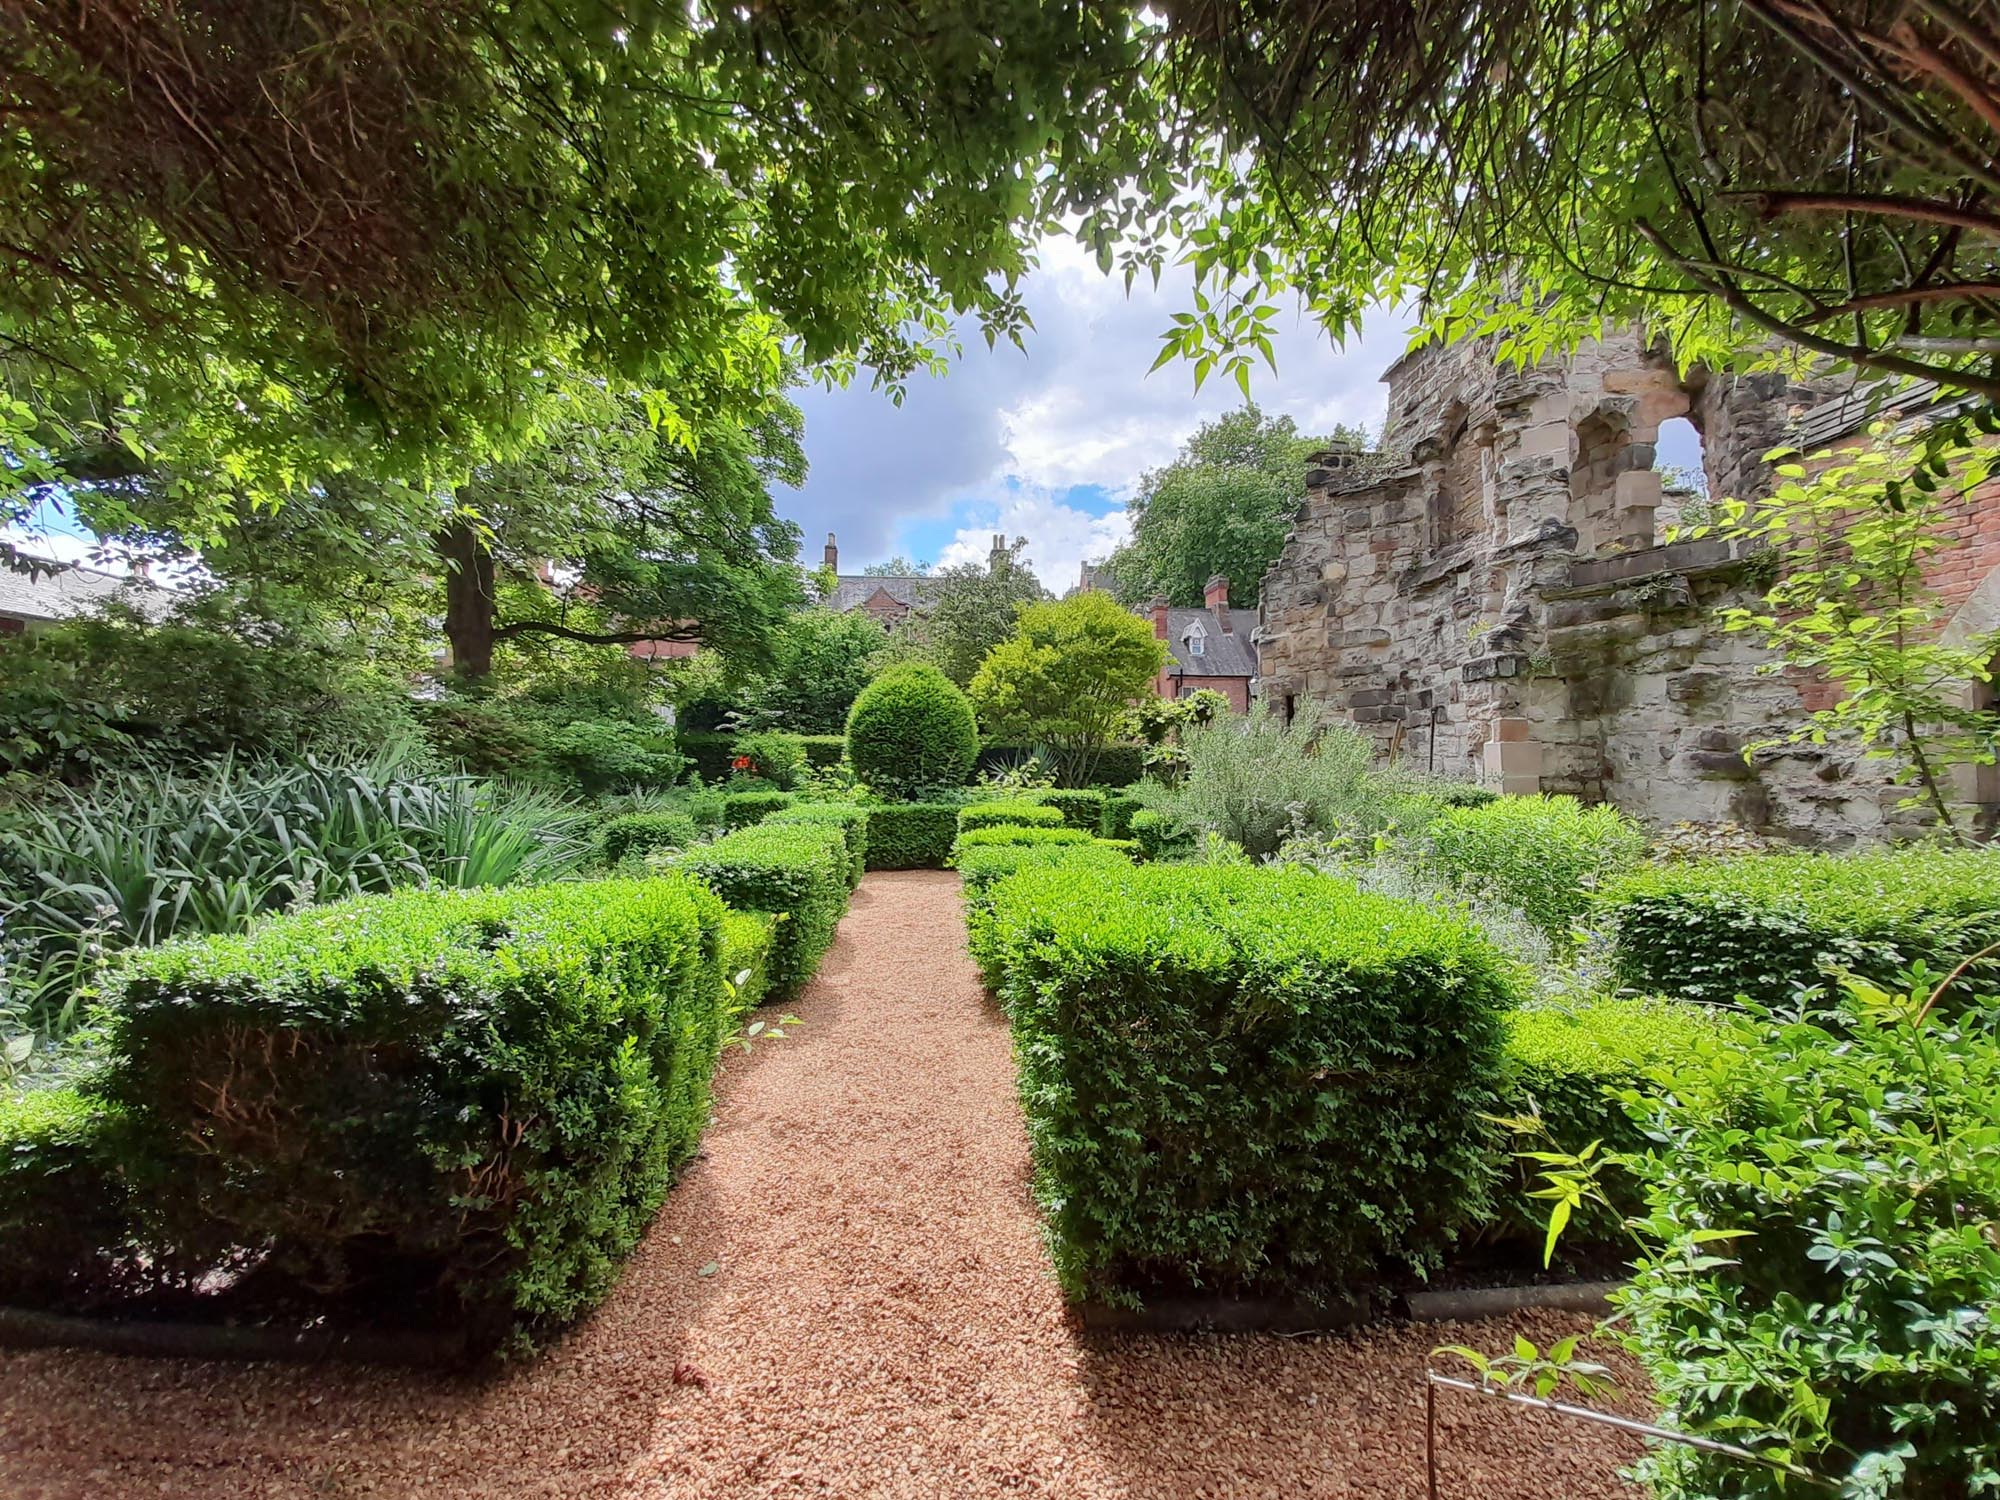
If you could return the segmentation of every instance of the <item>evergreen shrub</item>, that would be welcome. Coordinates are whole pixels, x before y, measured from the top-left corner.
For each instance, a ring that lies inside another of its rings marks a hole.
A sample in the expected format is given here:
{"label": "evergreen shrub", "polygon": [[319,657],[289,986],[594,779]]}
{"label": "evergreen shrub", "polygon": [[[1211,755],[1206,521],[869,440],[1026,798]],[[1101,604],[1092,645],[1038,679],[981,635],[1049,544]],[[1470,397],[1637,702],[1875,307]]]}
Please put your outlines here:
{"label": "evergreen shrub", "polygon": [[704,880],[730,907],[779,916],[769,962],[769,999],[792,999],[813,975],[846,909],[849,892],[849,855],[841,828],[828,823],[763,823],[732,832],[681,857],[678,867]]}
{"label": "evergreen shrub", "polygon": [[1065,825],[1094,833],[1101,831],[1105,816],[1108,795],[1102,790],[1095,788],[1058,789],[1040,793],[1037,799],[1044,805],[1059,811]]}
{"label": "evergreen shrub", "polygon": [[725,793],[722,799],[722,824],[732,830],[748,827],[760,822],[770,815],[793,807],[797,801],[793,793],[777,790],[762,790]]}
{"label": "evergreen shrub", "polygon": [[718,963],[721,904],[693,881],[673,877],[463,892],[426,890],[355,900],[270,919],[247,933],[176,942],[131,955],[108,984],[103,1014],[107,1067],[92,1087],[122,1114],[133,1157],[158,1182],[147,1209],[174,1244],[228,1243],[265,1253],[265,1272],[372,1304],[423,1289],[482,1346],[545,1333],[571,1320],[603,1296],[707,1122],[709,1085],[725,1019]]}
{"label": "evergreen shrub", "polygon": [[958,803],[945,802],[875,804],[868,808],[867,859],[868,869],[947,868],[957,830]]}
{"label": "evergreen shrub", "polygon": [[934,666],[913,662],[891,667],[872,681],[855,700],[848,721],[848,758],[857,778],[884,799],[914,797],[938,788],[961,786],[968,778],[978,753],[978,732],[972,704],[961,689]]}
{"label": "evergreen shrub", "polygon": [[959,833],[987,828],[1007,826],[1034,827],[1060,827],[1067,821],[1059,808],[1024,799],[1011,799],[974,803],[961,808],[958,813],[957,826]]}
{"label": "evergreen shrub", "polygon": [[[1919,960],[1939,973],[2000,938],[2000,853],[1919,849],[1843,855],[1774,854],[1653,866],[1634,872],[1608,889],[1602,901],[1614,928],[1614,965],[1619,981],[1635,989],[1727,1005],[1741,995],[1767,1007],[1785,1004],[1796,986],[1822,983],[1829,965],[1885,984]],[[1949,1004],[1990,1003],[2000,995],[2000,958],[1980,962],[1948,996]]]}
{"label": "evergreen shrub", "polygon": [[739,1011],[753,1009],[765,1000],[769,986],[769,963],[778,919],[767,913],[729,909],[723,913],[720,930],[720,969],[722,978],[734,987],[734,1008]]}
{"label": "evergreen shrub", "polygon": [[0,1302],[32,1306],[90,1300],[105,1291],[117,1275],[117,1262],[132,1233],[132,1211],[125,1176],[119,1171],[115,1111],[72,1088],[49,1088],[0,1099],[0,1273]]}
{"label": "evergreen shrub", "polygon": [[625,814],[608,820],[599,829],[599,848],[603,863],[609,867],[616,867],[629,856],[641,857],[655,850],[688,848],[698,841],[699,831],[693,818],[685,813],[667,811]]}
{"label": "evergreen shrub", "polygon": [[1174,860],[1192,854],[1197,844],[1194,833],[1157,810],[1138,806],[1125,820],[1131,839],[1138,845],[1143,856],[1150,861]]}
{"label": "evergreen shrub", "polygon": [[800,803],[770,816],[767,821],[775,825],[795,823],[830,825],[841,829],[847,855],[850,888],[858,885],[867,867],[869,809],[851,804],[831,803]]}
{"label": "evergreen shrub", "polygon": [[1128,1300],[1153,1287],[1322,1298],[1365,1291],[1388,1273],[1434,1271],[1457,1235],[1487,1217],[1494,1160],[1486,1113],[1502,1080],[1502,1015],[1512,1002],[1506,963],[1462,919],[1374,896],[1327,876],[1261,867],[1120,866],[1090,858],[1023,872],[993,887],[992,946],[1015,1039],[1036,1178],[1059,1280],[1072,1299]]}

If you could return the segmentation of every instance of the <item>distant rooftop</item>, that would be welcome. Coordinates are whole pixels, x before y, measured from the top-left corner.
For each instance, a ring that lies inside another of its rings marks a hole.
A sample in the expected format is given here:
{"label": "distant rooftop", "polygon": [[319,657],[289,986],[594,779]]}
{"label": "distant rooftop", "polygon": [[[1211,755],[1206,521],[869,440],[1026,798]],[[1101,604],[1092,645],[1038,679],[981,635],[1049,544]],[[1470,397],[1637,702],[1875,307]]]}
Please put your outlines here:
{"label": "distant rooftop", "polygon": [[175,594],[140,578],[110,573],[84,566],[51,564],[48,570],[39,569],[32,575],[0,566],[0,618],[44,623],[94,614],[113,601],[127,603],[149,619],[162,619],[172,606]]}

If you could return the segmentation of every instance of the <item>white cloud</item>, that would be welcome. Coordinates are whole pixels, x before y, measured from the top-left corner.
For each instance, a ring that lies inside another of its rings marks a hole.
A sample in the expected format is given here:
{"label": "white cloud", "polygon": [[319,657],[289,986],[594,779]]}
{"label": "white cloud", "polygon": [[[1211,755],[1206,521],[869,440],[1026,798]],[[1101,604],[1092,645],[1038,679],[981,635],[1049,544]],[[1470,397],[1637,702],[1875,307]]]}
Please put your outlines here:
{"label": "white cloud", "polygon": [[995,505],[974,507],[974,516],[944,548],[938,561],[944,566],[987,561],[994,534],[1003,535],[1009,543],[1018,535],[1029,539],[1023,556],[1042,583],[1059,595],[1077,581],[1082,562],[1100,560],[1127,537],[1129,529],[1125,512],[1121,509],[1099,516],[1067,504],[1047,489],[1017,490]]}
{"label": "white cloud", "polygon": [[[915,381],[902,408],[865,388],[802,394],[811,475],[806,487],[781,508],[804,525],[811,557],[827,529],[839,531],[843,566],[856,567],[894,552],[899,525],[915,519],[945,517],[968,501],[1004,508],[1010,485],[1027,494],[1056,495],[1074,485],[1099,485],[1115,496],[1128,493],[1144,471],[1166,462],[1199,424],[1241,403],[1235,383],[1213,380],[1197,395],[1189,366],[1177,362],[1148,374],[1171,314],[1190,304],[1190,275],[1172,268],[1157,289],[1141,278],[1127,297],[1120,278],[1106,277],[1074,242],[1049,240],[1042,248],[1042,265],[1024,284],[1023,294],[1036,326],[1024,353],[1005,344],[990,352],[975,332],[947,377]],[[1380,423],[1384,394],[1379,375],[1402,349],[1401,322],[1387,314],[1368,319],[1361,339],[1337,349],[1317,326],[1302,317],[1277,338],[1278,372],[1257,370],[1252,395],[1268,410],[1293,415],[1306,431]],[[1073,526],[1054,513],[1027,517],[1054,526]],[[1052,559],[1069,544],[1046,546]]]}

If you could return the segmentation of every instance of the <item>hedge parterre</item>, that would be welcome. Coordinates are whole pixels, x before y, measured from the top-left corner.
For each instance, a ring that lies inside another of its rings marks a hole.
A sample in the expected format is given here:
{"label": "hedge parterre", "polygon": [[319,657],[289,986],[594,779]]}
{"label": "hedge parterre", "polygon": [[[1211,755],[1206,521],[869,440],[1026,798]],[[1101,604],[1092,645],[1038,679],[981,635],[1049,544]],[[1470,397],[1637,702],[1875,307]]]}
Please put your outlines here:
{"label": "hedge parterre", "polygon": [[[2000,854],[1983,851],[1889,850],[1851,855],[1774,854],[1653,866],[1616,882],[1601,899],[1614,927],[1614,961],[1618,980],[1634,989],[1727,1005],[1742,996],[1767,1007],[1786,1004],[1797,986],[1824,983],[1827,967],[1852,971],[1879,984],[1893,982],[1900,971],[1921,960],[1938,977],[2000,937]],[[2000,998],[2000,957],[1977,964],[1954,988],[1949,1003],[1954,1006]]]}
{"label": "hedge parterre", "polygon": [[813,975],[846,908],[849,894],[849,854],[841,828],[833,824],[805,822],[782,824],[763,823],[738,830],[683,856],[678,867],[702,879],[732,908],[769,913],[779,917],[768,966],[769,998],[784,1001],[795,996]]}
{"label": "hedge parterre", "polygon": [[838,827],[842,833],[848,858],[850,888],[858,886],[867,867],[869,809],[855,805],[830,803],[801,803],[774,814],[767,820],[772,826],[794,823],[817,824]]}
{"label": "hedge parterre", "polygon": [[1121,867],[1089,861],[1020,870],[992,886],[989,956],[1014,1030],[1037,1182],[1058,1277],[1071,1298],[1128,1301],[1158,1287],[1321,1297],[1364,1290],[1389,1271],[1433,1271],[1456,1236],[1488,1215],[1494,1151],[1484,1118],[1502,1081],[1502,1015],[1512,1002],[1507,965],[1469,924],[1453,916],[1365,894],[1334,878],[1287,870],[1182,866]]}
{"label": "hedge parterre", "polygon": [[149,1229],[187,1254],[220,1256],[233,1247],[263,1249],[268,1270],[309,1288],[408,1301],[418,1287],[480,1347],[542,1335],[572,1319],[603,1296],[707,1122],[709,1084],[727,1016],[718,963],[723,907],[695,881],[670,877],[474,891],[416,891],[344,902],[274,919],[245,934],[178,942],[132,955],[107,987],[104,1029],[107,1067],[94,1087],[120,1119],[122,1169],[144,1183]]}

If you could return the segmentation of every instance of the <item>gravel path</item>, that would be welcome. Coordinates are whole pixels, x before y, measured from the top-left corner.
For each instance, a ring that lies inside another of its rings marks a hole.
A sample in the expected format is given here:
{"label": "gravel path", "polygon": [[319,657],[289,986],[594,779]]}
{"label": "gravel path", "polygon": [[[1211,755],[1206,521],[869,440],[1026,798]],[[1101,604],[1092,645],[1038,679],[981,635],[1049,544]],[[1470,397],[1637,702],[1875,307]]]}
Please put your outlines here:
{"label": "gravel path", "polygon": [[[848,1496],[1406,1497],[1422,1495],[1421,1372],[1428,1349],[1444,1342],[1504,1349],[1518,1330],[1544,1343],[1588,1320],[1544,1315],[1323,1338],[1084,1338],[1071,1327],[1039,1246],[1005,1028],[983,997],[964,952],[955,876],[916,872],[868,876],[817,981],[794,1009],[805,1021],[792,1038],[726,1061],[714,1129],[607,1305],[545,1358],[476,1383],[390,1371],[146,1361],[50,1350],[0,1356],[0,1495],[11,1497],[579,1497]],[[1635,1450],[1621,1437],[1473,1398],[1443,1397],[1443,1493],[1455,1500],[1579,1500],[1632,1494],[1610,1476]]]}

